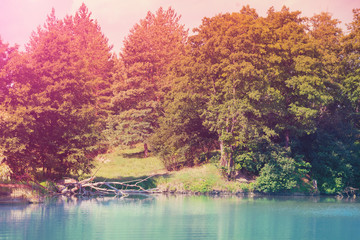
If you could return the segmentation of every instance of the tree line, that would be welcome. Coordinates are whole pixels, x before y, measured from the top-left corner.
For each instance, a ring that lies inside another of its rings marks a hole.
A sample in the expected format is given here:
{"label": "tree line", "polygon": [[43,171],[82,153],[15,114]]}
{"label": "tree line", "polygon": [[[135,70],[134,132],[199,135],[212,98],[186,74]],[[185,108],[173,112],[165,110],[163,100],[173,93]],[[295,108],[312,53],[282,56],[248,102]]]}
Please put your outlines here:
{"label": "tree line", "polygon": [[53,10],[48,17],[45,24],[34,31],[24,53],[0,41],[0,156],[10,168],[14,179],[34,179],[51,178],[88,173],[93,166],[94,156],[112,147],[143,143],[146,157],[150,150],[161,157],[166,168],[171,170],[208,161],[215,161],[230,180],[240,174],[257,175],[257,189],[267,192],[285,191],[301,187],[305,179],[316,179],[320,192],[336,193],[347,187],[360,187],[360,172],[359,109],[360,101],[360,9],[353,9],[353,18],[345,34],[339,26],[339,20],[333,19],[330,13],[322,13],[309,18],[302,17],[300,11],[291,11],[284,6],[279,12],[270,7],[265,17],[258,16],[255,9],[245,6],[239,12],[219,14],[211,18],[203,18],[201,25],[190,35],[174,10],[161,8],[155,13],[150,13],[130,30],[119,55],[113,54],[107,40],[96,20],[92,19],[88,8],[83,4],[74,16],[57,19]]}

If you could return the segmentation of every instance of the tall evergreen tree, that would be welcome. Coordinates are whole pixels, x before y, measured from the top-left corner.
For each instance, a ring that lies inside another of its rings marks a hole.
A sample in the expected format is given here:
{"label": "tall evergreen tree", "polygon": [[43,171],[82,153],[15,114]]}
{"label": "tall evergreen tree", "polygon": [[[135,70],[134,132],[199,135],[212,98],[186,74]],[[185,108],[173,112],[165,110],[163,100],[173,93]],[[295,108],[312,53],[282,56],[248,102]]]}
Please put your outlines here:
{"label": "tall evergreen tree", "polygon": [[9,44],[4,43],[1,38],[1,35],[0,38],[0,103],[4,102],[4,98],[6,95],[11,84],[10,80],[7,76],[7,74],[5,70],[5,67],[10,59],[12,55],[16,54],[17,52],[17,47],[9,47]]}
{"label": "tall evergreen tree", "polygon": [[[6,112],[5,103],[6,100],[11,86],[12,85],[11,78],[8,77],[8,74],[6,70],[6,67],[11,58],[17,55],[17,47],[11,47],[7,44],[2,41],[1,36],[0,38],[0,133],[5,132],[6,128],[6,122],[10,117],[10,115]],[[5,145],[0,144],[0,162],[5,158],[4,153],[6,149]],[[5,140],[5,136],[2,134],[0,134],[0,142],[1,144]]]}
{"label": "tall evergreen tree", "polygon": [[5,152],[6,160],[16,176],[39,176],[38,170],[42,169],[43,177],[60,176],[71,173],[88,172],[91,167],[92,155],[100,138],[98,124],[101,117],[97,106],[99,101],[98,87],[102,86],[98,80],[105,81],[110,72],[111,60],[106,38],[102,35],[98,26],[90,18],[90,17],[84,4],[76,14],[74,18],[68,16],[63,20],[58,20],[53,9],[43,28],[39,27],[37,31],[33,33],[30,43],[26,46],[26,52],[7,65],[8,71],[8,76],[11,80],[11,85],[4,106],[5,110],[12,117],[6,122],[7,127],[3,144],[7,146],[14,143],[15,148],[8,148]]}
{"label": "tall evergreen tree", "polygon": [[168,71],[176,59],[180,57],[184,51],[184,46],[187,36],[184,26],[179,24],[180,18],[171,7],[167,10],[160,8],[155,14],[148,12],[146,18],[140,21],[140,23],[135,25],[124,42],[124,47],[121,53],[121,61],[125,73],[123,78],[119,79],[114,88],[114,95],[113,102],[114,115],[109,118],[107,134],[112,138],[115,144],[121,144],[130,145],[144,141],[145,155],[147,157],[147,139],[158,125],[158,118],[161,113],[161,103],[165,94],[170,87],[168,79]]}
{"label": "tall evergreen tree", "polygon": [[111,51],[113,47],[109,45],[108,40],[102,32],[100,27],[97,21],[91,17],[91,13],[83,3],[77,12],[76,12],[74,17],[70,16],[64,20],[66,26],[71,29],[71,30],[76,37],[77,44],[76,42],[77,49],[72,49],[78,53],[81,57],[83,66],[83,69],[86,69],[88,74],[87,87],[90,88],[92,93],[95,97],[95,106],[97,115],[101,115],[105,119],[109,112],[110,108],[110,99],[112,95],[111,89],[113,68],[114,64],[113,55]]}
{"label": "tall evergreen tree", "polygon": [[[164,116],[159,118],[159,126],[150,139],[152,149],[157,153],[168,170],[172,170],[180,168],[184,166],[192,166],[197,163],[200,163],[202,153],[206,153],[206,158],[211,150],[217,149],[217,134],[209,130],[203,123],[203,119],[201,116],[204,110],[207,98],[202,94],[197,93],[189,86],[187,81],[185,81],[180,77],[175,77],[173,90],[168,94],[164,103]],[[185,66],[179,67],[185,71],[190,67],[187,65],[192,63],[186,56],[182,61]]]}

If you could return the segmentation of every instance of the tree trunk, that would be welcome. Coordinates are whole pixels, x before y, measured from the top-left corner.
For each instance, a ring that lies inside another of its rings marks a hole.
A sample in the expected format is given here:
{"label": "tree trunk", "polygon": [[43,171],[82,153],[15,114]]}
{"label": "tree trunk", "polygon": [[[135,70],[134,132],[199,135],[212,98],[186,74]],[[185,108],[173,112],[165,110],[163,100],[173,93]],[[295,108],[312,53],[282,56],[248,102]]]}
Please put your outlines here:
{"label": "tree trunk", "polygon": [[285,147],[288,148],[289,146],[290,139],[289,136],[289,130],[286,130],[285,133]]}
{"label": "tree trunk", "polygon": [[46,163],[44,159],[42,161],[42,165],[43,173],[42,174],[44,179],[46,179],[47,175],[46,176],[46,171],[47,167],[46,169]]}
{"label": "tree trunk", "polygon": [[227,157],[228,157],[226,152],[225,149],[223,141],[221,141],[220,144],[220,154],[221,152],[220,161],[220,167],[226,168],[227,166],[227,161],[228,163]]}
{"label": "tree trunk", "polygon": [[144,143],[144,158],[147,158],[148,156],[148,151],[149,153],[148,148],[148,147],[147,143]]}
{"label": "tree trunk", "polygon": [[225,171],[226,169],[227,176],[230,177],[232,172],[231,169],[233,165],[232,154],[233,153],[228,152],[222,140],[220,143],[221,158],[220,156],[220,165]]}

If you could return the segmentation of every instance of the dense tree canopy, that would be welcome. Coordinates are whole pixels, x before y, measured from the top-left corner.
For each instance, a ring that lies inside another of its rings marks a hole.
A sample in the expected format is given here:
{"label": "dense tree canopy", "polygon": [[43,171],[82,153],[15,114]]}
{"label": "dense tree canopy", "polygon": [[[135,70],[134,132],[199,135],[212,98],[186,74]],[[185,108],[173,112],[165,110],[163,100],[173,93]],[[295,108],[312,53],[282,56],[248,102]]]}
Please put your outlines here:
{"label": "dense tree canopy", "polygon": [[[276,191],[287,190],[301,183],[299,182],[312,167],[312,176],[319,180],[320,189],[324,192],[334,193],[349,185],[358,186],[354,181],[359,169],[356,159],[359,153],[359,148],[355,114],[358,97],[350,98],[356,91],[358,84],[348,81],[356,81],[354,49],[350,43],[354,37],[353,31],[343,40],[348,44],[345,50],[342,41],[342,32],[338,25],[339,21],[331,18],[330,14],[322,13],[309,19],[302,18],[299,11],[291,12],[286,6],[279,11],[270,8],[266,17],[259,17],[254,9],[245,6],[239,13],[220,14],[212,18],[204,18],[202,24],[189,39],[187,53],[179,63],[174,82],[178,87],[171,92],[165,106],[165,117],[161,119],[159,129],[155,136],[155,148],[161,155],[170,168],[177,164],[184,165],[184,158],[191,162],[195,162],[195,157],[189,153],[197,154],[194,148],[203,152],[217,144],[221,154],[219,165],[225,170],[228,176],[240,171],[249,171],[259,176],[259,189],[266,191]],[[292,171],[285,173],[294,176],[293,182],[282,182],[281,171],[285,171],[285,166],[291,166]],[[356,19],[350,26],[354,31]],[[273,186],[277,180],[279,189]],[[353,71],[348,71],[350,63]],[[330,149],[337,149],[336,154]],[[195,130],[190,126],[198,126]],[[343,74],[344,68],[348,75]]]}
{"label": "dense tree canopy", "polygon": [[123,65],[124,75],[118,79],[114,88],[114,96],[112,100],[113,107],[115,114],[109,118],[107,134],[115,144],[121,144],[130,145],[141,142],[145,142],[145,149],[147,139],[154,131],[158,124],[157,120],[161,112],[161,103],[165,93],[169,90],[170,85],[168,81],[169,71],[172,65],[184,52],[184,46],[187,36],[187,32],[179,22],[180,18],[171,7],[167,10],[160,8],[155,14],[148,12],[146,18],[140,21],[140,23],[135,25],[124,42],[124,47],[121,54],[121,60]]}
{"label": "dense tree canopy", "polygon": [[339,26],[339,21],[327,13],[321,13],[309,18],[302,17],[300,12],[284,7],[278,11],[271,7],[265,16],[260,16],[247,5],[237,12],[221,14],[203,20],[190,37],[174,10],[161,8],[155,13],[150,12],[132,28],[119,55],[115,56],[97,21],[93,19],[84,3],[73,16],[57,19],[53,10],[42,27],[37,28],[23,52],[0,41],[0,160],[8,164],[15,178],[24,180],[60,177],[71,174],[80,174],[90,171],[93,159],[102,147],[144,143],[145,156],[148,156],[148,147],[161,157],[166,168],[171,170],[208,161],[216,161],[226,177],[231,178],[244,174],[257,176],[256,189],[266,192],[292,191],[303,188],[306,181],[317,180],[319,191],[327,193],[337,193],[348,187],[360,187],[360,69],[360,9],[353,9],[354,17],[345,34]]}
{"label": "dense tree canopy", "polygon": [[345,72],[344,70],[345,77],[344,84],[346,96],[347,96],[353,105],[355,112],[359,114],[360,108],[360,70],[359,65],[360,67],[360,61],[359,57],[360,53],[360,9],[353,9],[354,15],[353,21],[348,26],[350,33],[345,36],[343,40],[344,47],[345,65]]}
{"label": "dense tree canopy", "polygon": [[40,169],[45,177],[60,176],[70,173],[87,172],[91,167],[91,152],[96,151],[96,145],[100,138],[100,128],[99,124],[100,116],[99,105],[102,101],[100,91],[110,74],[111,66],[111,54],[106,39],[101,33],[97,23],[92,20],[84,4],[74,17],[67,17],[63,20],[57,19],[53,10],[43,27],[34,32],[25,52],[14,55],[5,67],[6,77],[8,79],[7,92],[1,105],[8,117],[3,122],[1,144],[5,149],[4,153],[6,161],[16,176],[25,179],[37,176]]}

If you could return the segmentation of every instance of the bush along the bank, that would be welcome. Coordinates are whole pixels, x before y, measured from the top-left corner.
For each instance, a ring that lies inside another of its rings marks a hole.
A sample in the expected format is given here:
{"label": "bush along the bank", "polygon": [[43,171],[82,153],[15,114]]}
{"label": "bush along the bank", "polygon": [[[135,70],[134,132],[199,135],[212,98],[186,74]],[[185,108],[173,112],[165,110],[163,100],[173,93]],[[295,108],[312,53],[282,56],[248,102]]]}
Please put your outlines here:
{"label": "bush along the bank", "polygon": [[297,191],[310,191],[310,186],[303,188],[301,187],[305,184],[304,180],[309,171],[311,165],[308,163],[303,161],[301,157],[293,158],[279,154],[268,163],[261,169],[259,177],[257,179],[257,190],[267,193],[275,193]]}

